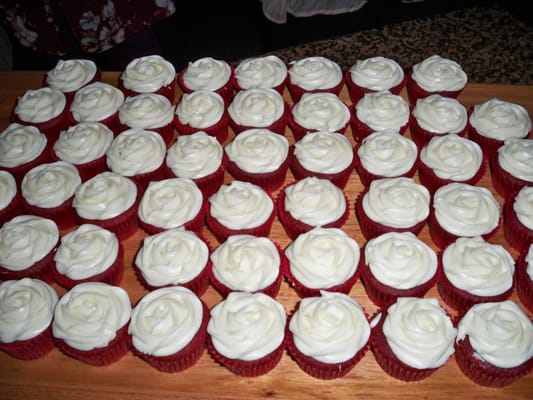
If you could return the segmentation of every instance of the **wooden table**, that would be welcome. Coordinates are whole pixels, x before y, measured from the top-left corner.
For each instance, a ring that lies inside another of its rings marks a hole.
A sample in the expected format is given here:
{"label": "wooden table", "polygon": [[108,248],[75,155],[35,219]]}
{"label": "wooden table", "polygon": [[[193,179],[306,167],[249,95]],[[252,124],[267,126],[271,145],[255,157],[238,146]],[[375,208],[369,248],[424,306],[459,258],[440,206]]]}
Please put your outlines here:
{"label": "wooden table", "polygon": [[[31,361],[19,361],[0,352],[0,399],[97,399],[108,398],[129,400],[163,398],[213,399],[252,399],[267,398],[280,399],[295,398],[300,399],[382,398],[391,397],[396,399],[431,398],[524,399],[533,397],[533,373],[507,387],[499,389],[484,388],[473,383],[463,376],[452,356],[445,365],[427,379],[417,383],[407,383],[395,380],[381,370],[370,351],[365,356],[346,377],[331,381],[321,381],[306,375],[286,353],[279,365],[267,375],[256,378],[243,378],[235,376],[218,364],[205,352],[197,364],[188,370],[177,374],[167,374],[159,372],[131,354],[109,367],[92,367],[64,356],[59,350],[54,350],[42,359]],[[14,71],[0,73],[0,130],[5,129],[15,99],[29,89],[35,89],[41,85],[43,72]],[[533,87],[469,84],[459,98],[465,107],[496,97],[521,104],[533,115]],[[133,304],[147,292],[135,278],[132,267],[133,256],[146,234],[141,229],[125,243],[125,274],[121,286],[127,290]],[[362,186],[355,171],[345,191],[352,205],[349,219],[343,229],[363,246],[365,242],[353,212],[353,203]],[[377,310],[367,297],[359,280],[350,293],[371,315]],[[284,282],[277,298],[289,311],[299,298]],[[290,242],[280,224],[276,219],[270,238],[284,247]],[[210,287],[202,298],[211,307],[222,298]],[[507,244],[501,229],[490,242],[503,244],[516,259],[517,252]],[[117,73],[103,73],[103,80],[113,84],[117,83]],[[420,235],[421,239],[436,249],[431,241],[427,225]],[[490,175],[486,175],[478,185],[491,187]],[[345,87],[341,93],[341,98],[350,103]],[[218,243],[205,227],[205,232],[214,245]],[[426,296],[439,297],[435,287]],[[287,136],[292,143],[292,133],[287,128]],[[294,179],[289,172],[287,182]],[[346,136],[353,140],[349,129]],[[65,291],[56,287],[60,295]],[[495,194],[498,201],[502,202],[502,198]],[[518,301],[514,292],[512,298]],[[285,97],[290,100],[287,91]]]}

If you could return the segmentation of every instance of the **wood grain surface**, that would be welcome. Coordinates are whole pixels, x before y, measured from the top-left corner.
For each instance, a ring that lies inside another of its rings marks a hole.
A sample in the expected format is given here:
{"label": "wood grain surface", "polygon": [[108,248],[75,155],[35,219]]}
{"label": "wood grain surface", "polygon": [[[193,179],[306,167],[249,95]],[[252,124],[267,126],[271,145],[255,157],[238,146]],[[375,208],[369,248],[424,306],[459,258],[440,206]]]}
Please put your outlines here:
{"label": "wood grain surface", "polygon": [[[463,376],[453,357],[430,377],[418,383],[407,383],[393,379],[381,370],[370,351],[365,356],[346,377],[331,381],[321,381],[306,375],[286,353],[277,367],[266,375],[255,378],[243,378],[235,376],[214,361],[206,351],[196,365],[186,371],[175,374],[161,373],[130,353],[114,364],[106,367],[92,367],[70,358],[55,349],[42,359],[31,361],[19,361],[0,352],[0,399],[126,399],[130,400],[180,398],[187,399],[296,399],[389,398],[400,399],[426,398],[533,399],[533,373],[504,388],[494,389],[478,386]],[[10,71],[0,73],[0,130],[7,128],[9,115],[17,98],[27,90],[41,87],[44,71]],[[499,85],[469,84],[458,99],[467,108],[490,98],[495,97],[521,104],[533,115],[533,87]],[[133,304],[147,292],[134,277],[132,260],[146,234],[140,228],[134,236],[125,241],[125,273],[121,286],[126,289]],[[354,171],[345,190],[351,206],[349,220],[343,228],[362,247],[365,242],[353,211],[353,203],[362,188],[358,175]],[[350,293],[371,315],[378,310],[367,297],[359,280]],[[297,294],[284,282],[277,298],[289,312],[298,300]],[[270,238],[284,248],[290,243],[280,223],[275,220]],[[219,302],[221,298],[211,286],[202,297],[210,308]],[[501,228],[490,242],[503,244],[515,259],[518,253],[507,244]],[[117,84],[118,72],[104,72],[103,80],[112,84]],[[426,226],[419,237],[435,249]],[[478,185],[492,188],[490,175],[488,171]],[[205,227],[204,232],[214,246],[218,243]],[[350,105],[347,89],[343,88],[341,98]],[[440,298],[435,287],[426,296]],[[292,132],[287,128],[286,137],[293,143]],[[503,199],[492,190],[501,205]],[[293,178],[289,171],[286,181],[291,182]],[[55,285],[60,296],[65,291]],[[350,129],[345,134],[353,141]],[[514,292],[511,299],[520,302]],[[291,103],[287,90],[284,97]],[[456,314],[439,301],[452,314]],[[178,89],[176,100],[181,95]],[[230,132],[229,142],[234,135]],[[228,173],[225,180],[230,181]],[[405,90],[402,94],[406,98]]]}

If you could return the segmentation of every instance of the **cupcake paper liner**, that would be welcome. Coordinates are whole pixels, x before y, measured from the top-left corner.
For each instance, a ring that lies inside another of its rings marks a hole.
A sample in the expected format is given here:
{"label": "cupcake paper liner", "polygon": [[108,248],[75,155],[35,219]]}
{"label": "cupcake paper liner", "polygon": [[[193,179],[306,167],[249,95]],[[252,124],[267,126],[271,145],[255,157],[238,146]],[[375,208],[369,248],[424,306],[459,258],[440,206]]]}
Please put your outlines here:
{"label": "cupcake paper liner", "polygon": [[51,152],[51,146],[52,146],[49,139],[47,145],[42,153],[33,160],[15,167],[2,167],[2,169],[10,173],[14,178],[19,188],[23,179],[27,172],[36,167],[42,164],[52,161]]}
{"label": "cupcake paper liner", "polygon": [[[366,93],[372,93],[377,91],[372,89],[371,89],[360,86],[354,83],[351,77],[350,69],[346,69],[344,76],[345,81],[352,104],[356,104]],[[406,84],[406,79],[405,74],[402,82],[395,86],[388,89],[392,94],[399,95],[401,91],[402,91]]]}
{"label": "cupcake paper liner", "polygon": [[527,269],[526,257],[528,253],[529,248],[527,248],[522,251],[517,260],[516,265],[516,270],[515,274],[516,280],[516,290],[518,297],[523,305],[531,312],[533,313],[533,282],[530,275],[528,274]]}
{"label": "cupcake paper liner", "polygon": [[406,73],[406,88],[408,96],[409,102],[414,105],[418,99],[427,97],[433,94],[438,94],[444,97],[457,98],[464,88],[459,90],[449,91],[427,91],[420,87],[412,77],[412,68],[409,68]]}
{"label": "cupcake paper liner", "polygon": [[285,131],[287,126],[290,112],[290,107],[285,101],[284,105],[284,109],[283,113],[278,120],[274,122],[270,125],[265,127],[250,126],[237,124],[230,116],[229,124],[236,136],[237,135],[246,130],[258,128],[267,129],[271,131],[281,135],[285,135]]}
{"label": "cupcake paper liner", "polygon": [[271,172],[257,173],[253,173],[245,171],[239,167],[236,163],[230,160],[228,161],[227,170],[236,180],[247,182],[257,185],[267,192],[272,192],[282,186],[285,180],[289,165],[289,161],[287,157],[277,170]]}
{"label": "cupcake paper liner", "polygon": [[[285,88],[286,88],[288,80],[289,80],[289,75],[287,74],[283,81],[279,84],[271,88],[277,91],[277,92],[283,96]],[[234,85],[235,91],[237,91],[246,90],[239,85],[238,80],[234,74]]]}
{"label": "cupcake paper liner", "polygon": [[332,88],[311,90],[306,90],[301,87],[297,85],[292,84],[289,77],[287,83],[287,87],[293,101],[293,103],[297,103],[305,93],[330,93],[334,94],[338,96],[344,85],[344,78],[342,77],[339,83]]}
{"label": "cupcake paper liner", "polygon": [[[73,164],[77,169],[81,179],[83,183],[84,182],[95,176],[100,173],[109,170],[107,166],[105,154],[100,157],[94,160],[85,163],[79,164]],[[52,149],[51,155],[52,161],[59,161],[61,160]]]}
{"label": "cupcake paper liner", "polygon": [[[122,126],[119,119],[119,115],[118,111],[108,117],[101,120],[94,122],[98,122],[109,128],[113,133],[115,137],[122,131]],[[68,117],[70,125],[75,125],[81,122],[75,119],[71,112],[69,112]]]}
{"label": "cupcake paper liner", "polygon": [[13,112],[10,119],[10,122],[19,124],[24,125],[28,125],[35,126],[42,133],[46,136],[50,145],[52,145],[56,141],[59,136],[60,132],[67,129],[71,124],[68,116],[69,112],[65,105],[65,109],[57,116],[47,121],[41,122],[30,122],[24,121],[17,115]]}
{"label": "cupcake paper liner", "polygon": [[199,131],[203,131],[207,134],[216,138],[219,143],[224,143],[228,136],[229,124],[230,118],[228,112],[225,110],[222,115],[221,119],[215,124],[209,127],[203,128],[195,128],[188,124],[182,124],[177,116],[175,116],[174,121],[174,125],[179,135],[190,135],[194,133]]}
{"label": "cupcake paper liner", "polygon": [[[192,178],[202,193],[204,199],[208,199],[212,195],[217,192],[224,182],[225,175],[225,171],[227,164],[227,158],[224,153],[220,167],[214,172],[206,176],[199,178]],[[171,169],[167,165],[165,177],[169,178],[178,178]]]}
{"label": "cupcake paper liner", "polygon": [[[317,129],[309,129],[302,126],[296,122],[293,116],[292,112],[289,112],[288,125],[292,131],[295,142],[300,140],[309,132],[314,132],[319,130]],[[350,124],[350,119],[344,126],[334,132],[341,134],[345,134],[347,129]]]}
{"label": "cupcake paper liner", "polygon": [[[366,124],[358,119],[355,111],[352,106],[351,112],[352,116],[350,122],[352,132],[352,136],[356,142],[359,142],[376,131],[370,127]],[[409,120],[406,124],[398,128],[399,134],[404,135],[409,125]]]}
{"label": "cupcake paper liner", "polygon": [[[208,204],[205,198],[197,215],[192,219],[188,221],[184,224],[182,226],[184,229],[192,231],[196,233],[200,233],[203,227],[204,223],[206,217]],[[177,228],[179,227],[165,228],[156,226],[144,221],[139,218],[139,224],[142,229],[146,231],[149,235],[153,235],[164,231],[170,229]]]}
{"label": "cupcake paper liner", "polygon": [[52,340],[52,328],[50,324],[45,330],[36,336],[30,339],[8,343],[0,342],[0,351],[3,351],[10,356],[22,360],[34,360],[43,357],[47,354],[54,348],[54,344]]}
{"label": "cupcake paper liner", "polygon": [[[233,68],[228,80],[225,85],[214,91],[220,95],[223,99],[226,106],[228,106],[233,98],[233,94],[235,86],[235,80],[233,72]],[[183,79],[184,74],[187,68],[183,68],[178,74],[177,80],[178,84],[184,93],[191,93],[194,91],[187,87]]]}
{"label": "cupcake paper liner", "polygon": [[10,220],[15,217],[24,213],[22,202],[22,196],[19,189],[15,196],[12,200],[7,206],[0,210],[0,227],[6,222]]}
{"label": "cupcake paper liner", "polygon": [[1,265],[0,266],[0,281],[15,280],[19,280],[26,277],[42,280],[50,285],[54,280],[52,271],[53,267],[53,258],[56,250],[59,245],[59,238],[58,241],[49,253],[29,267],[19,271],[11,270]]}
{"label": "cupcake paper liner", "polygon": [[513,207],[515,199],[519,191],[518,189],[508,196],[504,203],[503,210],[503,217],[504,221],[503,226],[504,236],[511,246],[520,252],[528,248],[531,243],[533,243],[533,231],[521,223],[516,214]]}
{"label": "cupcake paper liner", "polygon": [[[173,104],[175,100],[176,85],[176,81],[174,79],[170,84],[163,86],[157,90],[151,93],[159,94],[165,97]],[[120,77],[117,85],[119,89],[123,92],[125,98],[135,96],[143,93],[141,93],[124,87],[122,79]]]}
{"label": "cupcake paper liner", "polygon": [[60,230],[70,228],[78,224],[75,210],[72,206],[73,196],[71,197],[58,206],[48,208],[35,206],[29,203],[22,196],[22,204],[26,214],[34,215],[50,219],[54,221]]}
{"label": "cupcake paper liner", "polygon": [[503,169],[499,164],[498,159],[498,152],[496,151],[490,155],[489,162],[492,179],[492,183],[494,188],[502,197],[506,198],[510,195],[524,186],[529,186],[533,185],[533,182],[529,182],[516,177],[512,175],[508,172]]}
{"label": "cupcake paper liner", "polygon": [[[418,148],[420,150],[427,145],[432,138],[446,135],[449,132],[440,133],[436,133],[428,131],[420,127],[415,117],[411,115],[409,126],[412,140],[414,141]],[[461,137],[465,137],[469,129],[468,121],[464,129],[457,133],[456,134]]]}

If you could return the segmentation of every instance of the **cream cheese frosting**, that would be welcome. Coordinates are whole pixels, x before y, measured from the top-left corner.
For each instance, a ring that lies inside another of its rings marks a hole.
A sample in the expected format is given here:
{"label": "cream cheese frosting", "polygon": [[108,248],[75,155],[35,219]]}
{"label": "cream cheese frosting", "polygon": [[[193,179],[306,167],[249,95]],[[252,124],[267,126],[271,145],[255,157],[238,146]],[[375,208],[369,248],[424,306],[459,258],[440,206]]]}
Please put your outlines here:
{"label": "cream cheese frosting", "polygon": [[285,196],[284,205],[285,209],[292,217],[305,223],[311,226],[322,226],[337,221],[343,216],[346,211],[346,200],[344,194],[341,189],[334,185],[331,181],[314,177],[307,177],[285,188]]}
{"label": "cream cheese frosting", "polygon": [[146,93],[155,92],[165,86],[175,83],[176,73],[173,64],[158,55],[149,55],[136,58],[129,62],[122,73],[120,78],[125,88],[132,90],[139,93]]}
{"label": "cream cheese frosting", "polygon": [[286,314],[282,305],[271,297],[263,293],[231,292],[226,299],[215,305],[211,310],[211,317],[207,328],[215,348],[219,353],[228,358],[249,361],[257,360],[270,354],[282,344],[285,336]]}
{"label": "cream cheese frosting", "polygon": [[68,128],[67,130],[61,132],[58,138],[53,145],[53,150],[56,156],[62,160],[76,165],[88,163],[104,156],[114,138],[113,133],[108,127],[98,122],[82,122]]}
{"label": "cream cheese frosting", "polygon": [[429,214],[429,209],[430,195],[428,190],[423,186],[415,182],[413,178],[399,177],[397,178],[384,178],[372,181],[367,192],[362,199],[362,206],[367,216],[374,221],[384,225],[396,228],[409,228],[426,219]]}
{"label": "cream cheese frosting", "polygon": [[331,93],[304,93],[300,99],[293,107],[291,112],[296,123],[305,128],[311,130],[321,130],[335,132],[340,130],[346,126],[350,119],[350,112],[348,107],[341,101],[339,97]]}
{"label": "cream cheese frosting", "polygon": [[412,79],[423,89],[430,92],[439,91],[455,91],[463,89],[467,82],[467,75],[459,64],[452,60],[437,55],[433,55],[414,65],[412,69]]}
{"label": "cream cheese frosting", "polygon": [[185,86],[190,90],[194,91],[203,89],[215,91],[221,88],[228,83],[232,73],[230,65],[226,62],[222,60],[218,60],[211,57],[203,57],[188,64],[182,76]]}
{"label": "cream cheese frosting", "polygon": [[416,119],[417,124],[423,129],[430,132],[438,134],[451,133],[461,133],[465,128],[468,121],[467,109],[456,99],[442,96],[438,94],[433,94],[427,97],[418,99],[412,112],[412,116]]}
{"label": "cream cheese frosting", "polygon": [[55,268],[61,274],[73,280],[83,280],[97,275],[107,270],[115,261],[119,253],[119,242],[115,234],[98,226],[90,224],[81,224],[73,231],[62,236],[60,244],[54,256]]}
{"label": "cream cheese frosting", "polygon": [[513,205],[513,209],[520,223],[529,229],[533,231],[533,186],[523,186],[517,194],[514,200]]}
{"label": "cream cheese frosting", "polygon": [[244,89],[257,88],[273,88],[282,84],[287,76],[287,68],[284,62],[278,57],[273,55],[262,57],[255,57],[246,59],[240,62],[235,69],[234,74],[240,88]]}
{"label": "cream cheese frosting", "polygon": [[175,113],[180,123],[199,129],[204,129],[213,126],[221,120],[224,113],[225,107],[223,98],[217,93],[209,90],[197,90],[191,93],[184,93],[176,108]]}
{"label": "cream cheese frosting", "polygon": [[61,91],[48,87],[44,87],[34,90],[27,90],[22,96],[18,98],[13,112],[23,121],[30,123],[40,123],[45,122],[57,117],[65,110],[66,102],[66,97]]}
{"label": "cream cheese frosting", "polygon": [[46,83],[51,87],[65,93],[72,93],[93,80],[97,71],[97,66],[92,60],[84,59],[71,59],[67,60],[59,60],[53,69],[49,70],[46,75]]}
{"label": "cream cheese frosting", "polygon": [[399,95],[393,94],[387,90],[383,91],[366,93],[355,105],[355,114],[358,119],[374,131],[392,130],[399,132],[401,128],[408,123],[410,115],[410,111],[408,103]]}
{"label": "cream cheese frosting", "polygon": [[503,145],[498,148],[498,162],[502,169],[503,169],[515,177],[529,182],[533,182],[533,139],[520,139],[512,138],[505,140]]}
{"label": "cream cheese frosting", "polygon": [[132,128],[149,129],[155,129],[167,126],[173,122],[174,117],[175,107],[166,96],[153,93],[143,93],[138,95],[126,98],[118,110],[120,122]]}
{"label": "cream cheese frosting", "polygon": [[132,310],[131,319],[128,330],[132,337],[132,343],[135,348],[142,353],[158,357],[168,356],[177,353],[188,345],[198,332],[202,323],[204,310],[200,300],[190,289],[174,286],[176,287],[161,288],[144,295]]}
{"label": "cream cheese frosting", "polygon": [[454,343],[457,332],[450,318],[435,298],[413,298],[405,297],[399,299],[387,309],[387,313],[383,325],[383,332],[392,351],[396,357],[409,366],[419,369],[437,368],[445,364],[454,351]]}
{"label": "cream cheese frosting", "polygon": [[131,307],[130,300],[126,291],[120,287],[98,282],[90,282],[76,285],[62,296],[55,307],[52,331],[55,338],[64,340],[69,346],[82,351],[89,351],[96,348],[106,347],[116,336],[117,331],[126,325],[130,321]]}
{"label": "cream cheese frosting", "polygon": [[409,289],[423,284],[429,281],[437,272],[437,257],[433,249],[426,244],[411,232],[388,232],[372,239],[367,242],[364,252],[365,258],[365,262],[373,276],[380,282],[386,285],[400,290]]}
{"label": "cream cheese frosting", "polygon": [[29,125],[28,126],[15,123],[11,123],[5,130],[0,133],[0,166],[6,168],[13,168],[27,163],[34,160],[43,153],[48,141],[46,136],[40,132],[37,127]]}
{"label": "cream cheese frosting", "polygon": [[124,100],[124,95],[122,91],[112,85],[102,82],[94,82],[79,89],[74,96],[70,109],[71,114],[77,122],[84,122],[89,121],[96,122],[104,120],[117,112]]}
{"label": "cream cheese frosting", "polygon": [[329,89],[334,87],[340,83],[342,79],[342,71],[340,67],[336,62],[321,56],[315,56],[311,57],[307,57],[290,63],[290,66],[288,71],[290,78],[292,84],[300,87],[305,90],[314,90]]}
{"label": "cream cheese frosting", "polygon": [[479,236],[471,238],[459,238],[445,249],[442,256],[443,271],[450,282],[456,287],[478,296],[493,296],[501,294],[512,288],[515,263],[511,255],[503,246],[487,242]]}
{"label": "cream cheese frosting", "polygon": [[151,286],[158,287],[170,285],[177,285],[189,282],[195,278],[203,271],[207,264],[209,257],[209,250],[207,244],[202,240],[193,232],[177,228],[179,229],[170,229],[144,238],[141,246],[135,258],[135,264],[142,274],[144,278]]}
{"label": "cream cheese frosting", "polygon": [[0,198],[0,210],[4,210],[12,201],[16,196],[18,191],[16,182],[12,174],[7,171],[0,171],[0,192],[2,195]]}
{"label": "cream cheese frosting", "polygon": [[5,268],[11,271],[21,271],[31,266],[45,257],[55,248],[59,240],[59,229],[53,220],[33,215],[21,215],[15,217],[9,221],[4,223],[0,229],[0,265]]}
{"label": "cream cheese frosting", "polygon": [[240,133],[229,143],[224,148],[229,159],[234,162],[241,169],[247,172],[254,173],[266,173],[278,170],[288,157],[289,144],[287,139],[283,136],[264,128],[251,128]]}
{"label": "cream cheese frosting", "polygon": [[276,246],[269,238],[243,234],[229,236],[226,241],[218,246],[211,255],[212,267],[212,271],[217,280],[230,289],[234,291],[256,292],[265,288],[272,284],[280,274],[280,265],[281,261],[279,252]]}
{"label": "cream cheese frosting", "polygon": [[181,227],[185,224],[193,219],[200,213],[203,203],[203,195],[195,183],[190,178],[170,178],[159,181],[151,181],[145,191],[141,199],[138,210],[139,218],[143,221],[154,226],[165,229],[176,228]]}
{"label": "cream cheese frosting", "polygon": [[363,309],[357,302],[346,294],[321,291],[321,297],[311,297],[302,299],[297,310],[292,316],[289,323],[289,329],[293,336],[295,345],[300,352],[321,362],[329,364],[340,363],[351,359],[368,343],[370,335],[370,327]]}
{"label": "cream cheese frosting", "polygon": [[533,355],[533,324],[527,315],[512,301],[508,300],[502,302],[484,303],[473,305],[461,319],[458,324],[457,343],[468,337],[471,345],[475,353],[475,357],[501,368],[511,368],[516,367],[530,360]]}
{"label": "cream cheese frosting", "polygon": [[355,64],[350,67],[349,71],[352,81],[358,86],[375,91],[389,90],[390,89],[401,84],[404,78],[404,72],[401,66],[394,60],[380,56],[357,60]]}
{"label": "cream cheese frosting", "polygon": [[496,98],[492,98],[474,106],[469,121],[472,127],[480,134],[487,137],[498,140],[504,140],[510,138],[525,138],[531,130],[532,122],[527,110],[521,105]]}
{"label": "cream cheese frosting", "polygon": [[344,283],[356,273],[360,256],[360,250],[357,242],[340,229],[316,227],[311,230],[301,234],[286,248],[285,253],[290,263],[290,272],[299,282],[307,287],[317,289],[321,288],[326,289]]}
{"label": "cream cheese frosting", "polygon": [[32,339],[40,334],[48,328],[52,321],[54,308],[58,300],[58,295],[51,286],[41,280],[28,278],[24,278],[19,280],[10,280],[0,283],[0,342],[5,343],[10,343]]}
{"label": "cream cheese frosting", "polygon": [[492,194],[487,188],[474,186],[462,183],[451,183],[439,188],[435,193],[433,199],[433,207],[437,221],[445,230],[457,236],[466,236],[471,237],[479,235],[488,234],[498,226],[500,218],[500,206]]}
{"label": "cream cheese frosting", "polygon": [[233,121],[237,124],[250,127],[268,127],[281,118],[285,110],[285,103],[280,93],[273,89],[269,88],[252,88],[238,91],[233,98],[228,108],[228,112]]}

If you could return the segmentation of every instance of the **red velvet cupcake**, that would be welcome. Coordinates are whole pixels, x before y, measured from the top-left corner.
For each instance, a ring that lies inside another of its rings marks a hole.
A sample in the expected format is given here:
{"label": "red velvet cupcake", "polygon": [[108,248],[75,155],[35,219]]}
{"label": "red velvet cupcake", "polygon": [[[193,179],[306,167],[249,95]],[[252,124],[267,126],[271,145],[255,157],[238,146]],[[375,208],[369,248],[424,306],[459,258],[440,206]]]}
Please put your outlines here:
{"label": "red velvet cupcake", "polygon": [[503,211],[504,225],[504,235],[510,245],[520,252],[527,248],[533,241],[533,186],[525,186],[510,195],[505,202]]}
{"label": "red velvet cupcake", "polygon": [[64,93],[68,104],[72,101],[77,90],[86,85],[94,82],[101,81],[102,70],[91,60],[85,59],[70,59],[66,60],[59,60],[55,66],[46,73],[44,84]]}
{"label": "red velvet cupcake", "polygon": [[4,193],[0,199],[0,226],[14,217],[23,213],[23,210],[21,200],[21,193],[13,176],[7,171],[0,170],[0,193]]}
{"label": "red velvet cupcake", "polygon": [[500,195],[506,198],[511,194],[524,186],[533,186],[533,171],[531,167],[531,163],[533,151],[533,139],[507,139],[491,156],[489,160],[493,186]]}
{"label": "red velvet cupcake", "polygon": [[248,58],[240,62],[235,68],[233,73],[236,91],[254,88],[272,88],[282,95],[288,81],[288,72],[285,63],[278,57],[274,55],[270,55],[262,57],[254,57]]}
{"label": "red velvet cupcake", "polygon": [[531,312],[533,312],[533,244],[531,244],[527,247],[520,254],[516,263],[516,288],[518,296],[522,304]]}

